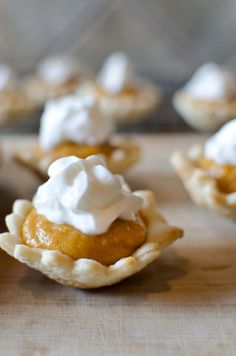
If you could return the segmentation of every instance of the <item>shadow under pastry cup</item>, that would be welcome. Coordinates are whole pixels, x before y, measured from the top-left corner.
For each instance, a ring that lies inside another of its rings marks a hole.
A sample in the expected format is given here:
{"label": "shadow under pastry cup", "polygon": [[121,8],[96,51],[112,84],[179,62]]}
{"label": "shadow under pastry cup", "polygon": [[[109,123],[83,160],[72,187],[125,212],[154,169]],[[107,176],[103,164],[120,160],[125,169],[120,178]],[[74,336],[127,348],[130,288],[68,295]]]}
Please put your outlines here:
{"label": "shadow under pastry cup", "polygon": [[200,131],[207,132],[212,132],[216,130],[221,126],[236,116],[236,98],[226,99],[211,100],[195,98],[184,89],[180,89],[182,90],[177,91],[173,97],[173,105],[178,114],[183,118],[185,122],[195,129]]}
{"label": "shadow under pastry cup", "polygon": [[125,89],[121,92],[116,94],[111,94],[95,82],[87,82],[78,89],[78,94],[87,94],[91,95],[97,99],[104,114],[112,118],[117,122],[122,124],[126,124],[133,123],[140,121],[146,118],[153,112],[157,109],[160,104],[162,100],[162,94],[160,89],[150,83],[145,82],[135,87]]}
{"label": "shadow under pastry cup", "polygon": [[220,189],[217,179],[210,175],[208,171],[199,166],[198,162],[203,156],[203,147],[199,146],[194,146],[186,153],[178,151],[173,154],[171,158],[171,162],[176,172],[181,179],[192,200],[198,205],[209,209],[220,214],[235,220],[236,218],[236,192],[227,193]]}
{"label": "shadow under pastry cup", "polygon": [[114,284],[140,271],[158,257],[164,248],[172,243],[183,235],[183,231],[179,228],[168,225],[164,218],[160,215],[156,209],[155,199],[153,195],[150,191],[138,191],[134,193],[144,199],[144,203],[139,213],[140,213],[145,223],[147,231],[145,240],[141,246],[131,255],[120,259],[112,265],[107,266],[93,259],[83,258],[76,260],[56,250],[51,250],[40,248],[29,247],[23,242],[22,235],[22,226],[27,216],[33,207],[31,202],[24,200],[17,200],[14,204],[13,209],[13,213],[7,216],[6,223],[9,231],[0,235],[0,247],[10,255],[21,262],[41,272],[50,278],[66,286],[82,288],[96,288]]}
{"label": "shadow under pastry cup", "polygon": [[[118,137],[114,137],[109,141],[111,150],[108,154],[105,154],[97,152],[90,152],[89,155],[93,154],[97,154],[103,157],[109,169],[114,173],[122,173],[126,171],[130,168],[140,160],[140,146],[136,142],[131,139],[127,137]],[[34,174],[40,179],[44,181],[48,179],[48,175],[47,172],[48,168],[52,162],[59,158],[72,155],[76,155],[72,150],[66,154],[60,154],[52,155],[53,151],[42,151],[37,145],[33,145],[32,148],[24,149],[18,149],[13,156],[13,159],[19,164]],[[86,156],[77,155],[80,158],[85,158]],[[76,144],[73,145],[76,147]]]}

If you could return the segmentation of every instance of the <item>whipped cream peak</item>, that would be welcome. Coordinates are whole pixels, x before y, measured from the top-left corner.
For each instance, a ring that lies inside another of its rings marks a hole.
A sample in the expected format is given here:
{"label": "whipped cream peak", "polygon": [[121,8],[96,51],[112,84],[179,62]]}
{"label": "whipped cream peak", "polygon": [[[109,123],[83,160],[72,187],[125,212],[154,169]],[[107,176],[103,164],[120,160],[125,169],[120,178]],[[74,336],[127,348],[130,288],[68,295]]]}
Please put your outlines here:
{"label": "whipped cream peak", "polygon": [[39,77],[48,82],[56,86],[62,85],[69,80],[81,74],[82,70],[77,61],[73,58],[69,56],[61,56],[53,56],[46,59],[39,64],[37,69],[37,73]]}
{"label": "whipped cream peak", "polygon": [[194,74],[190,80],[185,86],[186,91],[194,97],[201,99],[210,100],[229,99],[236,96],[236,79],[233,73],[222,67],[214,63],[206,63],[197,70]]}
{"label": "whipped cream peak", "polygon": [[226,124],[215,134],[206,142],[204,152],[206,157],[214,161],[219,164],[226,165],[232,165],[232,166],[236,165],[236,118]]}
{"label": "whipped cream peak", "polygon": [[90,235],[98,235],[107,232],[112,223],[118,218],[126,220],[134,220],[143,203],[141,198],[132,193],[127,190],[123,177],[111,173],[106,166],[103,160],[98,156],[91,156],[85,159],[81,159],[74,156],[70,156],[58,160],[51,164],[48,171],[50,177],[48,181],[39,187],[33,200],[33,203],[38,213],[43,215],[52,222],[60,224],[68,224],[85,234]]}
{"label": "whipped cream peak", "polygon": [[0,63],[0,90],[10,89],[15,86],[16,80],[16,76],[12,69],[7,65],[6,64]]}
{"label": "whipped cream peak", "polygon": [[39,142],[42,149],[49,150],[66,141],[70,141],[75,143],[93,145],[102,144],[107,141],[109,137],[114,131],[114,123],[112,119],[103,114],[96,100],[93,96],[85,95],[71,95],[58,99],[49,101],[46,105],[41,120],[39,136]]}
{"label": "whipped cream peak", "polygon": [[98,75],[97,80],[108,92],[112,94],[116,94],[122,91],[126,86],[133,85],[135,81],[135,74],[133,70],[132,66],[128,57],[125,53],[121,52],[115,52],[110,55],[105,61]]}

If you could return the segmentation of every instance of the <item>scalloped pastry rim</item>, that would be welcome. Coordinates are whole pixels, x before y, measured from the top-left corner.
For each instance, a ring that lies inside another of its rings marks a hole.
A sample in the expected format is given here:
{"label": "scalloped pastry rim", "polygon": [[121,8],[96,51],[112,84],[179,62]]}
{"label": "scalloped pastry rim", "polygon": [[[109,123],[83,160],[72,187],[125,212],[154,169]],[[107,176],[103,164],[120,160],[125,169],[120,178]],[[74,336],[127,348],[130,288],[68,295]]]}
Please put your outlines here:
{"label": "scalloped pastry rim", "polygon": [[13,206],[13,213],[6,217],[6,221],[9,232],[0,234],[0,247],[10,255],[31,267],[42,272],[50,278],[62,284],[73,287],[86,288],[96,288],[114,284],[128,277],[144,268],[159,256],[162,249],[173,242],[178,238],[182,237],[183,233],[182,229],[177,227],[168,225],[164,219],[158,212],[155,207],[155,199],[153,193],[149,191],[138,191],[133,192],[144,199],[144,205],[140,212],[148,223],[148,231],[147,238],[144,244],[135,251],[133,255],[121,259],[112,265],[106,266],[94,260],[88,259],[80,259],[76,261],[58,251],[29,247],[22,243],[20,233],[23,220],[32,207],[32,203],[26,200],[16,200]]}
{"label": "scalloped pastry rim", "polygon": [[176,151],[172,154],[171,158],[171,162],[176,171],[178,175],[181,179],[186,189],[189,193],[191,198],[196,204],[214,211],[223,215],[231,218],[236,219],[236,192],[231,193],[227,194],[223,192],[218,188],[216,179],[208,174],[204,169],[197,167],[194,161],[202,155],[203,149],[201,145],[196,145],[189,149],[186,155],[183,151]]}

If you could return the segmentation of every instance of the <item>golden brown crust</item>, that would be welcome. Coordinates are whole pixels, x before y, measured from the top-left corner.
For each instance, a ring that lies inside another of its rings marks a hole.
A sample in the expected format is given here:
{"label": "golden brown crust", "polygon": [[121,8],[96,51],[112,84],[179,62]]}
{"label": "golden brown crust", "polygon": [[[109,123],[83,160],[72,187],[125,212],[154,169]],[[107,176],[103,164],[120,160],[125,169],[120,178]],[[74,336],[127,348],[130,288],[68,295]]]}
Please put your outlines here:
{"label": "golden brown crust", "polygon": [[96,97],[105,115],[115,119],[118,123],[130,123],[138,121],[146,117],[156,109],[161,102],[162,98],[161,90],[157,87],[149,83],[143,83],[139,88],[138,86],[133,95],[127,94],[111,95],[100,88],[95,82],[89,82],[79,88],[78,93],[87,93],[91,95]]}
{"label": "golden brown crust", "polygon": [[26,79],[24,83],[24,89],[27,95],[35,100],[39,105],[43,105],[47,100],[51,99],[55,99],[73,93],[78,87],[80,85],[85,81],[85,77],[79,76],[78,78],[74,78],[61,85],[56,86],[47,82],[42,80],[36,76],[31,76]]}
{"label": "golden brown crust", "polygon": [[[140,146],[130,139],[121,137],[113,137],[110,141],[116,147],[108,157],[102,155],[105,160],[108,167],[113,173],[122,173],[127,170],[133,165],[140,159]],[[48,177],[47,172],[49,165],[53,162],[52,158],[47,157],[38,159],[35,154],[35,151],[32,149],[23,149],[17,151],[14,155],[14,160],[29,170],[42,180],[46,180]]]}
{"label": "golden brown crust", "polygon": [[179,114],[189,125],[198,130],[201,131],[211,132],[214,131],[222,125],[236,116],[236,98],[225,100],[218,100],[212,101],[194,98],[183,88],[175,93],[173,100],[173,104],[176,110]]}
{"label": "golden brown crust", "polygon": [[10,123],[19,120],[23,119],[29,116],[30,114],[38,109],[36,102],[31,99],[19,90],[5,90],[0,92],[0,124]]}
{"label": "golden brown crust", "polygon": [[186,154],[182,152],[176,152],[172,155],[171,160],[172,164],[194,202],[198,205],[205,207],[223,215],[231,218],[236,220],[236,192],[228,194],[221,191],[218,186],[216,179],[208,174],[206,170],[199,168],[196,162],[198,158],[202,156],[203,152],[202,147],[198,146],[195,146]]}
{"label": "golden brown crust", "polygon": [[183,231],[176,227],[169,226],[161,215],[156,211],[154,195],[148,191],[137,191],[136,194],[144,199],[144,206],[141,210],[141,213],[147,223],[148,230],[147,237],[144,244],[136,250],[134,254],[128,257],[121,259],[112,265],[106,266],[94,260],[86,259],[73,260],[69,257],[57,251],[52,251],[28,247],[22,243],[21,232],[22,222],[32,208],[32,204],[28,201],[24,200],[17,200],[14,204],[13,209],[13,213],[7,216],[6,221],[9,232],[0,234],[0,247],[12,256],[31,267],[40,271],[52,279],[62,284],[73,287],[86,288],[96,288],[117,283],[125,278],[139,271],[158,257],[162,249],[183,235]]}

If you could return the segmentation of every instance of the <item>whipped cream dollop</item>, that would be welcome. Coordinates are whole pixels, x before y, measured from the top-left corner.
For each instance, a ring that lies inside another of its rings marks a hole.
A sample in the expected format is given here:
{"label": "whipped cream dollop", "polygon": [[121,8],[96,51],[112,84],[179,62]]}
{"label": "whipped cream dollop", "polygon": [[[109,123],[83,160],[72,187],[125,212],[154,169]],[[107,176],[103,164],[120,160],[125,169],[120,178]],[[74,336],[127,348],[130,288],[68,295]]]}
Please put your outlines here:
{"label": "whipped cream dollop", "polygon": [[218,65],[214,63],[207,63],[202,66],[198,69],[190,80],[185,86],[185,88],[189,94],[196,98],[209,100],[228,99],[236,96],[236,79],[233,73]]}
{"label": "whipped cream dollop", "polygon": [[49,150],[57,145],[66,141],[70,141],[76,143],[81,143],[91,145],[101,144],[107,141],[107,140],[114,130],[114,122],[108,117],[102,113],[100,108],[94,97],[83,95],[73,95],[50,101],[46,105],[41,120],[39,136],[39,142],[42,149]]}
{"label": "whipped cream dollop", "polygon": [[97,80],[106,90],[112,94],[116,94],[122,91],[125,87],[133,84],[135,80],[135,75],[132,66],[128,57],[125,53],[121,52],[115,52],[108,57],[105,61],[98,75]]}
{"label": "whipped cream dollop", "polygon": [[46,218],[52,222],[60,224],[65,223],[88,235],[97,235],[107,232],[111,224],[118,218],[126,220],[134,220],[136,214],[142,205],[142,199],[130,192],[125,187],[125,183],[123,177],[111,173],[106,166],[103,160],[97,156],[91,156],[85,159],[80,159],[74,156],[70,156],[58,160],[52,163],[49,168],[48,173],[50,177],[48,181],[39,187],[33,200],[33,203],[38,213],[46,216]]}
{"label": "whipped cream dollop", "polygon": [[224,165],[236,165],[236,118],[226,124],[214,135],[206,142],[205,147],[205,156],[210,159],[214,160],[216,163]]}
{"label": "whipped cream dollop", "polygon": [[16,76],[12,69],[7,65],[2,63],[0,63],[0,90],[10,89],[10,88],[14,87],[14,86],[16,82]]}
{"label": "whipped cream dollop", "polygon": [[37,69],[37,75],[44,80],[56,86],[62,85],[69,80],[81,74],[82,70],[79,65],[77,61],[73,58],[69,56],[54,56],[46,59],[40,63]]}

